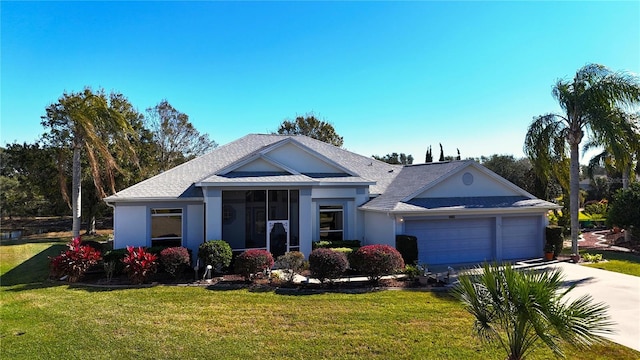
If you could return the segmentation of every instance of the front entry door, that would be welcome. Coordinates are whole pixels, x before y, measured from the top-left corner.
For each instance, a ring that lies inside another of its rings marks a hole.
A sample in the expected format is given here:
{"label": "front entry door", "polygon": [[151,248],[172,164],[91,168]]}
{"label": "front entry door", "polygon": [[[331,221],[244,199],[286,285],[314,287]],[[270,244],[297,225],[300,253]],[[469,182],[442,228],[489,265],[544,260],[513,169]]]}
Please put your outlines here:
{"label": "front entry door", "polygon": [[275,260],[278,256],[283,255],[289,250],[289,220],[275,220],[273,221],[268,221],[268,240],[267,242],[269,247],[268,249],[272,254]]}

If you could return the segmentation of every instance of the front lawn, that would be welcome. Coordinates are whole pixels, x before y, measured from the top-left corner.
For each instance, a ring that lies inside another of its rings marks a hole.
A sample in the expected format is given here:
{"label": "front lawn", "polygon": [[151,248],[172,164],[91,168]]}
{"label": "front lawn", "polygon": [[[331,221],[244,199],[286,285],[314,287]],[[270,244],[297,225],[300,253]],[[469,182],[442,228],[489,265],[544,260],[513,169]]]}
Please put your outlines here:
{"label": "front lawn", "polygon": [[[294,359],[344,359],[367,358],[390,359],[502,359],[506,357],[500,349],[485,346],[472,336],[473,319],[446,293],[413,291],[381,291],[362,294],[331,293],[308,295],[280,295],[271,291],[263,292],[244,290],[221,291],[198,287],[163,286],[133,289],[97,289],[42,281],[46,276],[46,257],[58,253],[63,243],[49,243],[1,245],[2,264],[0,276],[0,318],[1,358],[22,359],[49,358],[89,358],[98,359],[129,358],[234,359],[238,358],[259,359],[281,358]],[[594,346],[585,351],[571,350],[566,356],[572,359],[638,359],[640,353],[616,344],[609,343],[603,346]],[[537,349],[530,359],[555,359],[547,349]]]}
{"label": "front lawn", "polygon": [[584,266],[587,266],[620,273],[636,276],[640,276],[640,256],[635,254],[604,250],[586,249],[588,250],[581,250],[581,253],[598,254],[602,254],[603,259],[608,261],[604,261],[596,263],[584,264]]}

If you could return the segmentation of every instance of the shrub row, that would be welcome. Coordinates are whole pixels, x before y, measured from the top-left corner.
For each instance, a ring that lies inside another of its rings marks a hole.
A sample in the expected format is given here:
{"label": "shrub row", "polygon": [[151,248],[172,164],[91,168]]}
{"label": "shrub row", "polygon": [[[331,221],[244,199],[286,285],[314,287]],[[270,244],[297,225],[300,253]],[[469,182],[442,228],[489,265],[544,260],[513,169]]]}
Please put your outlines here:
{"label": "shrub row", "polygon": [[327,280],[339,277],[345,272],[349,265],[357,271],[368,277],[370,281],[377,282],[382,276],[395,273],[404,269],[404,262],[400,253],[393,247],[386,245],[369,245],[361,247],[350,255],[350,262],[344,251],[335,251],[335,249],[324,248],[320,248],[313,250],[309,257],[309,267],[312,276],[317,278],[323,283]]}

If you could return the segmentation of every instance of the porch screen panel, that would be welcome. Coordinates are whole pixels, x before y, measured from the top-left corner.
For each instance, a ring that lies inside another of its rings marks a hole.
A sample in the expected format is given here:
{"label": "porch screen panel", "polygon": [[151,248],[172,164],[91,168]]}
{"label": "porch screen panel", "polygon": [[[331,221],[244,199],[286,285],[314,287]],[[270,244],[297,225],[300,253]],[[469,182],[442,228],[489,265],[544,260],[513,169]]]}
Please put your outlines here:
{"label": "porch screen panel", "polygon": [[230,244],[232,249],[244,249],[246,237],[245,234],[245,223],[246,191],[222,191],[222,239]]}
{"label": "porch screen panel", "polygon": [[299,211],[299,190],[290,190],[289,195],[290,206],[289,215],[289,229],[290,251],[299,251]]}
{"label": "porch screen panel", "polygon": [[269,208],[269,220],[287,220],[289,211],[288,206],[288,190],[269,190],[269,200],[268,204]]}
{"label": "porch screen panel", "polygon": [[266,228],[267,222],[266,196],[267,190],[250,190],[246,192],[246,205],[245,212],[246,216],[245,227],[245,248],[266,248],[267,246],[266,242],[267,238]]}

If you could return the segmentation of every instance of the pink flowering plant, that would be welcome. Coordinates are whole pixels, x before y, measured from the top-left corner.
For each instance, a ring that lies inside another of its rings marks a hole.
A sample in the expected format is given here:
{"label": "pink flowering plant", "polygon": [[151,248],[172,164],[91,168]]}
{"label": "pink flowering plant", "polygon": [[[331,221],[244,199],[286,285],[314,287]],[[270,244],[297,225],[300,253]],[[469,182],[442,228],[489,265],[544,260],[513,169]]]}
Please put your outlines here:
{"label": "pink flowering plant", "polygon": [[190,265],[190,258],[189,253],[187,249],[183,247],[172,247],[164,249],[160,252],[160,261],[163,267],[171,276],[175,278],[183,270]]}
{"label": "pink flowering plant", "polygon": [[157,261],[158,257],[155,255],[146,251],[143,247],[137,247],[127,246],[127,253],[122,261],[125,265],[125,270],[131,282],[135,284],[142,284],[152,275],[157,271]]}
{"label": "pink flowering plant", "polygon": [[90,267],[96,265],[101,259],[101,252],[87,245],[82,245],[81,239],[80,237],[76,237],[67,245],[69,249],[63,252],[59,255],[51,259],[50,266],[51,276],[57,278],[67,276],[67,280],[70,282],[76,282],[83,276]]}

